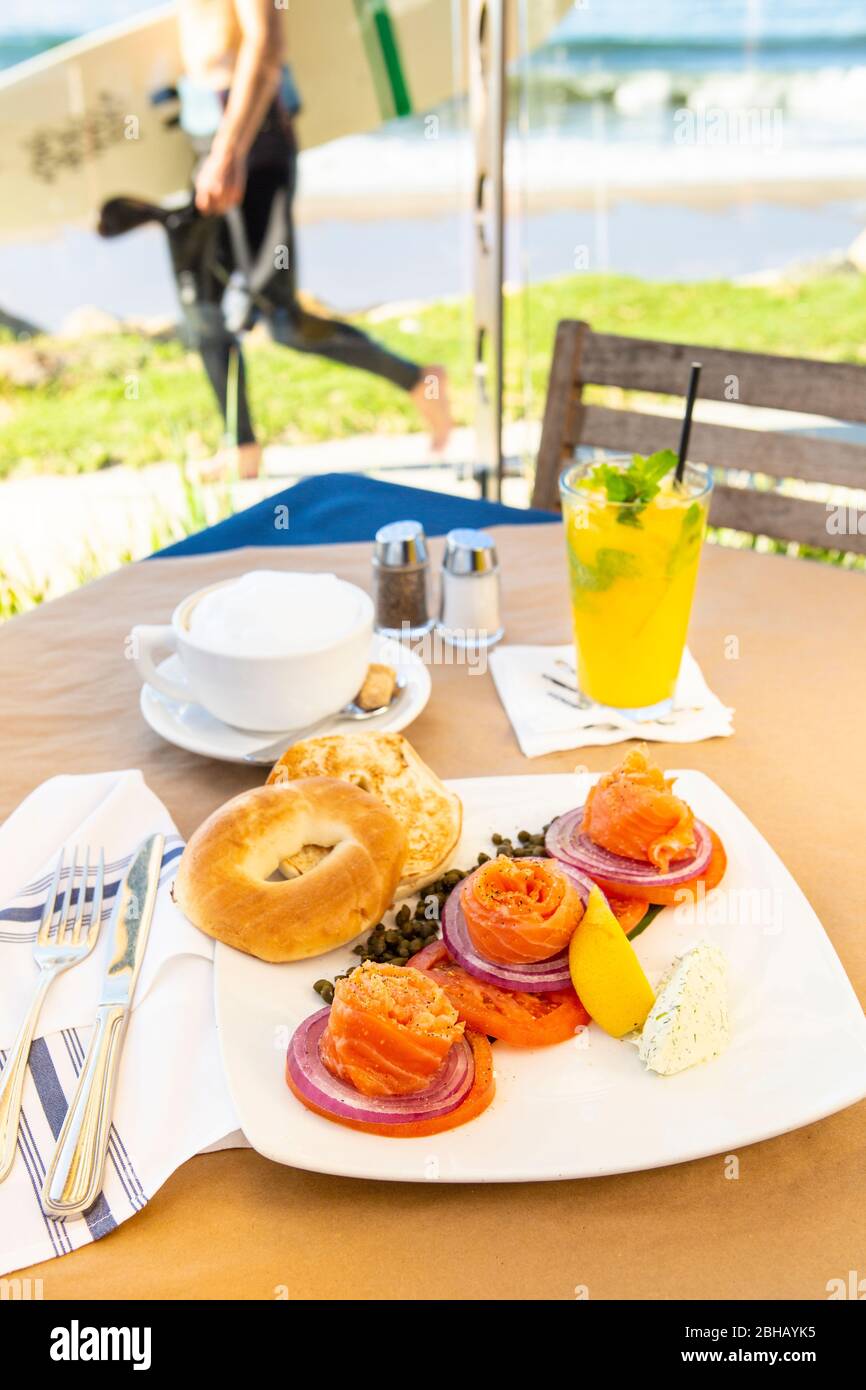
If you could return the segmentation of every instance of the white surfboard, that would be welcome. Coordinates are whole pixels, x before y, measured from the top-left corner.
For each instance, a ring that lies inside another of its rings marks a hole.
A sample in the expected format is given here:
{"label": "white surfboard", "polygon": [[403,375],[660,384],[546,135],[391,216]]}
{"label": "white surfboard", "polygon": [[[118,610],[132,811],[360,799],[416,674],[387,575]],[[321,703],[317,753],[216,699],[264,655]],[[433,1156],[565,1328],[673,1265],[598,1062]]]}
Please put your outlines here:
{"label": "white surfboard", "polygon": [[[152,94],[173,84],[181,71],[174,5],[168,5],[138,19],[114,25],[55,48],[0,75],[0,184],[4,192],[0,236],[7,241],[49,235],[69,224],[93,224],[103,201],[122,192],[156,200],[188,185],[193,159],[186,135],[167,122],[175,107],[152,105]],[[288,55],[305,108],[298,127],[302,147],[309,148],[349,134],[373,130],[389,118],[428,110],[465,88],[467,0],[277,0],[284,8]],[[528,0],[528,47],[538,46],[571,6],[572,0]],[[510,0],[510,56],[517,54],[519,0]],[[455,15],[461,15],[462,35],[453,35]]]}

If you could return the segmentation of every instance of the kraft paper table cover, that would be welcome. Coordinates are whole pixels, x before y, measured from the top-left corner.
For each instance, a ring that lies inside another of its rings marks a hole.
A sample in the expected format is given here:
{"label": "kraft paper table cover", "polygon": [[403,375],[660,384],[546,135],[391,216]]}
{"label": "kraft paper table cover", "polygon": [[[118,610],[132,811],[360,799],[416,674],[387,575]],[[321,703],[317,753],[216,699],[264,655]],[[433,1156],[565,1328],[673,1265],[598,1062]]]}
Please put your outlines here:
{"label": "kraft paper table cover", "polygon": [[[862,1161],[865,1105],[733,1155],[618,1177],[517,1187],[398,1186],[319,1176],[272,1164],[249,1150],[197,1156],[176,1172],[141,1214],[98,1243],[27,1272],[44,1280],[45,1296],[241,1298],[573,1298],[579,1285],[593,1298],[826,1297],[828,1281],[863,1267],[866,1230]],[[866,677],[866,578],[831,567],[707,546],[702,561],[689,642],[711,688],[736,712],[736,735],[689,747],[688,763],[708,774],[737,802],[786,862],[820,917],[862,1002],[866,994],[866,884],[852,857],[862,836],[866,749],[859,733]],[[366,587],[369,581],[370,545],[256,550],[155,561],[132,567],[0,628],[0,815],[7,815],[35,785],[51,774],[139,767],[185,837],[221,801],[261,779],[257,770],[208,762],[161,743],[138,717],[136,673],[123,656],[124,637],[135,622],[163,622],[181,598],[203,584],[260,565],[332,570]],[[523,772],[528,768],[488,674],[470,676],[463,665],[436,664],[431,701],[407,736],[443,778]],[[508,641],[536,644],[567,643],[570,627],[565,564],[548,526],[497,529]],[[530,764],[533,772],[608,768],[613,750],[594,748],[544,755]],[[683,766],[685,749],[655,744],[661,765]],[[434,563],[443,543],[432,541]]]}

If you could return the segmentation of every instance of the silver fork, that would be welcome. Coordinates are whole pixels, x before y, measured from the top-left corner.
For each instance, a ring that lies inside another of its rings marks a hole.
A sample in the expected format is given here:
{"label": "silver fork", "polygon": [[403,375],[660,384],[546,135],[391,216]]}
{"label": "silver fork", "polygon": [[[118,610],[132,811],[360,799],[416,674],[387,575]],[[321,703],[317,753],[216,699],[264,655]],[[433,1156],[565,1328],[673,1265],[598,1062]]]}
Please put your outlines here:
{"label": "silver fork", "polygon": [[32,1042],[42,1005],[49,988],[57,977],[86,958],[95,944],[101,923],[104,881],[104,853],[101,849],[96,865],[92,898],[86,932],[84,923],[87,891],[90,874],[90,848],[86,849],[78,886],[77,903],[73,911],[73,895],[80,851],[75,848],[55,934],[52,930],[64,862],[64,851],[59,856],[34,946],[34,959],[39,969],[39,977],[32,1001],[0,1076],[0,1184],[8,1176],[15,1160],[23,1086]]}

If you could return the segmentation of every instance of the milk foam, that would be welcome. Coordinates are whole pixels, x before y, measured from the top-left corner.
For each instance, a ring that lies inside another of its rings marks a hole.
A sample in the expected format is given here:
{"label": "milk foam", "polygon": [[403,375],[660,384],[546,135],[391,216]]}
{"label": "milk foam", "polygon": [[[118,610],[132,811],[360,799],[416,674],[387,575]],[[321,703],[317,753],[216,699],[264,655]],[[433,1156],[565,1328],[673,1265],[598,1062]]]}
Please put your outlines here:
{"label": "milk foam", "polygon": [[213,651],[244,656],[286,655],[324,647],[346,635],[356,626],[360,615],[360,594],[334,575],[260,570],[245,575],[204,595],[194,608],[189,619],[189,632],[196,643]]}

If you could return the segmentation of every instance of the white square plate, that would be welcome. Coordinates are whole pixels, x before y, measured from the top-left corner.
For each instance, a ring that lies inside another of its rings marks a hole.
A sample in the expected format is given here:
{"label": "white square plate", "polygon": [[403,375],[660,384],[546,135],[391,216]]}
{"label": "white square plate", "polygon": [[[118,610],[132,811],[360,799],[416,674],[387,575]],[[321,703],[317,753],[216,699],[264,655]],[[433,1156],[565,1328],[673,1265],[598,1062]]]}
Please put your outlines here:
{"label": "white square plate", "polygon": [[[354,958],[347,947],[307,962],[274,967],[218,944],[215,977],[217,1018],[225,1071],[243,1130],[254,1148],[277,1162],[306,1169],[362,1178],[413,1181],[524,1181],[575,1178],[662,1166],[740,1147],[816,1121],[866,1096],[866,1020],[844,970],[815,913],[774,851],[721,789],[699,771],[678,773],[677,789],[700,817],[719,831],[728,852],[728,870],[721,887],[705,899],[704,920],[684,920],[680,909],[665,909],[634,944],[653,983],[676,955],[702,938],[719,944],[728,959],[732,1040],[722,1057],[666,1079],[645,1071],[631,1042],[613,1040],[593,1024],[571,1042],[532,1051],[495,1043],[496,1097],[487,1112],[465,1126],[432,1138],[395,1139],[361,1134],[306,1111],[283,1081],[286,1047],[295,1025],[321,1005],[311,987],[315,980],[341,973]],[[584,801],[593,776],[556,774],[458,780],[449,784],[464,800],[464,833],[453,864],[470,867],[494,830],[514,834],[523,826],[533,831],[554,816]]]}

